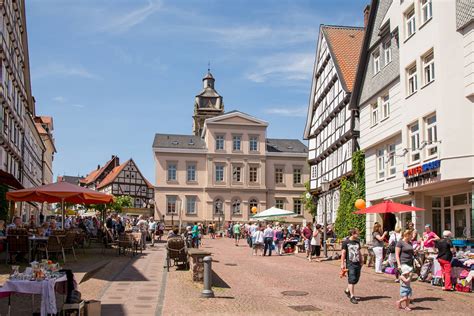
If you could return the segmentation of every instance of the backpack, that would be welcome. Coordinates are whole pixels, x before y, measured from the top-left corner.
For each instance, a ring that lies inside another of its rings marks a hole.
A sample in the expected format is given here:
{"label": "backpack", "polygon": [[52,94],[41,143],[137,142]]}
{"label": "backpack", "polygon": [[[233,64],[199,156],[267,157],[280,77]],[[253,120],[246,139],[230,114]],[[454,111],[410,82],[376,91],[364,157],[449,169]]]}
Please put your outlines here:
{"label": "backpack", "polygon": [[391,253],[395,253],[396,243],[397,245],[397,239],[395,234],[395,240],[390,243],[388,247],[388,252]]}

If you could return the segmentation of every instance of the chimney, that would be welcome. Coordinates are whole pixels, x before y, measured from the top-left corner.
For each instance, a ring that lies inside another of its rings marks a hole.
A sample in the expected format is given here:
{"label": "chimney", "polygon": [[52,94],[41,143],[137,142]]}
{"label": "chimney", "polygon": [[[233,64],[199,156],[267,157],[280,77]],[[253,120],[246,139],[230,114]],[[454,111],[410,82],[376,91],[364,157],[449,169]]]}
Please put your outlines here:
{"label": "chimney", "polygon": [[370,5],[367,5],[364,10],[363,12],[364,14],[364,28],[366,28],[368,23],[370,10]]}

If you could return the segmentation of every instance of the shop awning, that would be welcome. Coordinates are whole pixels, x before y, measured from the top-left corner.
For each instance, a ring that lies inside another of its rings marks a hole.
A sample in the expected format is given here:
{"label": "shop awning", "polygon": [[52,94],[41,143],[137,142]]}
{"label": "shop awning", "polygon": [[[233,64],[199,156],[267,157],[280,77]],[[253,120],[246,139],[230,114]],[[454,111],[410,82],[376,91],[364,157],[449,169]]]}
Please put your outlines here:
{"label": "shop awning", "polygon": [[23,186],[14,176],[9,173],[2,170],[0,170],[0,183],[4,184],[12,188],[17,189],[21,189],[25,188]]}

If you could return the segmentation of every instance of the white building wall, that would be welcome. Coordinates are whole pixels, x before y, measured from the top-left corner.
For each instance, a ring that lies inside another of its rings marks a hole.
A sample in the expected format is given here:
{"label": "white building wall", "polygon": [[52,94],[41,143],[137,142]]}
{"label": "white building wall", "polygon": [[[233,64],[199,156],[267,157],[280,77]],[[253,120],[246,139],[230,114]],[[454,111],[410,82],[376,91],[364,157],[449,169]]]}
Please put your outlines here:
{"label": "white building wall", "polygon": [[463,38],[464,54],[464,88],[466,97],[474,97],[474,23],[473,22],[462,31]]}
{"label": "white building wall", "polygon": [[[405,148],[409,148],[407,130],[406,126],[418,120],[420,124],[421,135],[421,141],[426,140],[423,118],[436,111],[438,124],[439,156],[442,160],[441,169],[441,180],[445,180],[474,177],[474,157],[472,157],[474,149],[473,112],[474,108],[472,102],[465,97],[464,71],[465,61],[464,40],[463,35],[456,31],[456,22],[455,1],[433,1],[433,18],[421,27],[420,9],[418,1],[405,1],[401,7],[400,21],[401,25],[400,48],[400,60],[402,91],[404,97],[402,139]],[[423,79],[422,56],[431,49],[434,49],[435,79],[432,83],[424,86]],[[405,38],[404,12],[414,3],[417,21],[416,33],[409,39]],[[407,84],[406,67],[416,61],[418,77],[418,91],[411,96],[407,96]],[[425,162],[425,151],[423,151],[421,161],[415,165]],[[407,156],[407,162],[408,166],[412,165],[409,161]]]}

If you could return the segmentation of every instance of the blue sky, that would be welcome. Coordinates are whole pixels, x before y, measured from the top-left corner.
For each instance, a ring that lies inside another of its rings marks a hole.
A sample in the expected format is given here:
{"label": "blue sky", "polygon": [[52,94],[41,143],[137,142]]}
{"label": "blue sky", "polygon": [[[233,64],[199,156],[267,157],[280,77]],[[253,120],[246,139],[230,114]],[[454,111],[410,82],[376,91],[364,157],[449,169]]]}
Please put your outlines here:
{"label": "blue sky", "polygon": [[26,8],[33,93],[36,99],[37,115],[53,115],[55,127],[54,133],[58,151],[54,163],[55,175],[84,175],[116,154],[124,161],[132,157],[147,178],[154,183],[152,143],[155,132],[166,133],[191,134],[194,97],[202,87],[202,78],[207,70],[207,62],[211,61],[211,71],[216,79],[216,90],[223,96],[226,111],[239,110],[269,121],[268,138],[302,138],[309,94],[319,24],[362,25],[364,8],[368,0],[249,1],[199,0],[192,1],[120,0],[28,0]]}

